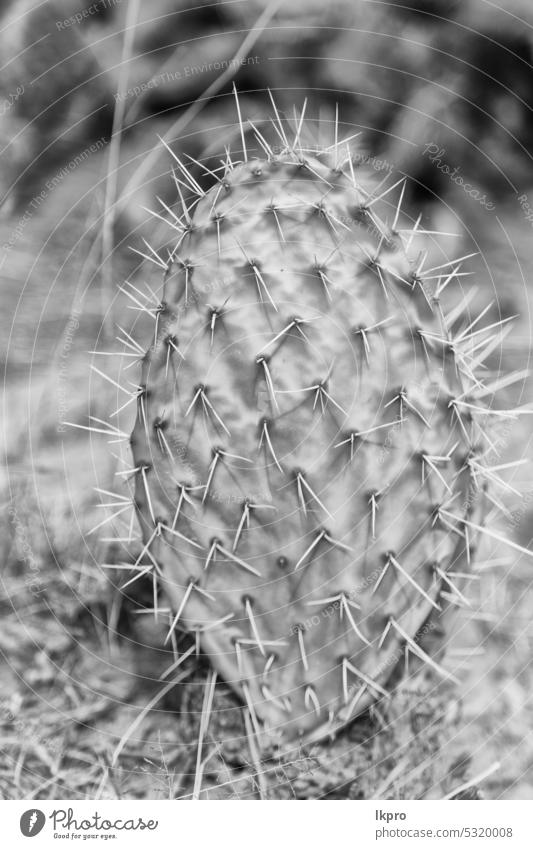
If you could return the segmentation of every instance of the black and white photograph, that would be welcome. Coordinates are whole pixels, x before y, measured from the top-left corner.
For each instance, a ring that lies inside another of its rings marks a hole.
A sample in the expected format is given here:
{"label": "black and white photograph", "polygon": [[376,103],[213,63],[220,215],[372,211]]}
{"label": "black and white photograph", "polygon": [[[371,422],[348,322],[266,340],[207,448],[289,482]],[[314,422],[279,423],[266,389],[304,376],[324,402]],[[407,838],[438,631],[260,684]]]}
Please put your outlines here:
{"label": "black and white photograph", "polygon": [[[192,846],[213,843],[197,814],[195,832],[180,831],[193,815],[177,801],[348,801],[347,818],[367,817],[371,844],[428,847],[452,838],[458,845],[529,846],[505,803],[533,801],[533,406],[531,369],[533,286],[533,4],[521,0],[2,0],[0,15],[0,338],[3,379],[0,488],[0,809],[17,845],[57,845],[57,839],[121,839],[123,845],[168,844],[160,822]],[[300,813],[282,839],[266,809],[216,807],[235,836],[227,846],[317,844]],[[340,838],[328,809],[308,807],[330,823],[326,839]],[[255,811],[245,836],[237,828],[241,810]]]}

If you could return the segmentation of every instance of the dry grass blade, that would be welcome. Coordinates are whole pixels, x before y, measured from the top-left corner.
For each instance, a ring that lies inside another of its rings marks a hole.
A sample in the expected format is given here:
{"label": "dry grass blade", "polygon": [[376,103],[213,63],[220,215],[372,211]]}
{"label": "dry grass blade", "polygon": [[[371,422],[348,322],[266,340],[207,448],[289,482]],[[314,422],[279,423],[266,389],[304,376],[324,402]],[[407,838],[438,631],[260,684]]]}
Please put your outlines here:
{"label": "dry grass blade", "polygon": [[256,742],[256,737],[251,718],[246,710],[244,713],[244,719],[248,743],[252,760],[255,770],[255,774],[254,778],[256,778],[260,797],[263,800],[267,799],[267,784],[264,772],[261,767],[261,759]]}
{"label": "dry grass blade", "polygon": [[408,755],[401,758],[382,783],[380,784],[375,793],[374,799],[378,800],[385,799],[384,794],[396,781],[401,776],[408,772],[410,763],[410,759]]}
{"label": "dry grass blade", "polygon": [[443,800],[448,800],[452,799],[459,794],[463,793],[481,783],[500,769],[501,764],[497,761],[488,768],[478,775],[456,788],[445,796]]}
{"label": "dry grass blade", "polygon": [[[120,161],[120,152],[126,100],[122,97],[116,97],[107,167],[107,173],[105,189],[104,212],[102,228],[102,311],[106,327],[109,323],[108,329],[112,334],[109,312],[112,301],[111,295],[113,282],[112,257],[114,245],[114,235],[115,205],[117,192],[118,172]],[[129,64],[132,56],[134,39],[140,6],[140,0],[131,0],[127,14],[117,95],[126,90],[129,72]]]}
{"label": "dry grass blade", "polygon": [[197,801],[200,797],[203,774],[205,763],[202,759],[202,752],[204,739],[208,728],[213,702],[217,678],[217,672],[212,670],[205,685],[204,698],[199,733],[194,786],[192,798]]}
{"label": "dry grass blade", "polygon": [[191,674],[191,670],[185,670],[181,675],[166,684],[145,706],[133,722],[129,726],[121,738],[113,752],[111,762],[111,766],[115,766],[120,755],[132,735],[155,705],[169,692],[179,683]]}

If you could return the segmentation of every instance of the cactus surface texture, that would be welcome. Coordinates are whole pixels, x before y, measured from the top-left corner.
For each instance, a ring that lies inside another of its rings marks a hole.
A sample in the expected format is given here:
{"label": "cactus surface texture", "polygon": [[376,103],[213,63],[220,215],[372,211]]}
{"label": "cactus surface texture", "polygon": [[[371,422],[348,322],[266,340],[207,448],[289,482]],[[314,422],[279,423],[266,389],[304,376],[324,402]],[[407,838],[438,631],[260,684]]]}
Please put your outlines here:
{"label": "cactus surface texture", "polygon": [[487,453],[493,449],[490,405],[492,385],[484,379],[484,360],[494,347],[501,324],[470,316],[465,305],[443,309],[443,291],[460,284],[462,258],[430,263],[423,251],[430,234],[401,210],[405,183],[359,164],[344,141],[327,148],[302,144],[302,121],[289,140],[285,123],[277,120],[278,148],[274,149],[257,129],[253,151],[244,144],[238,158],[209,173],[211,187],[204,190],[192,171],[176,160],[177,191],[189,194],[179,214],[166,208],[174,239],[168,257],[152,248],[146,257],[161,267],[162,288],[152,294],[148,310],[155,324],[154,342],[144,357],[136,397],[138,412],[132,436],[136,510],[142,527],[143,548],[136,562],[171,602],[167,640],[169,647],[179,630],[195,633],[214,670],[204,706],[208,715],[218,673],[242,698],[251,732],[259,740],[317,740],[332,735],[376,700],[389,698],[393,674],[412,663],[426,664],[443,677],[451,677],[433,648],[424,650],[422,634],[446,635],[446,618],[468,603],[464,595],[487,504]]}

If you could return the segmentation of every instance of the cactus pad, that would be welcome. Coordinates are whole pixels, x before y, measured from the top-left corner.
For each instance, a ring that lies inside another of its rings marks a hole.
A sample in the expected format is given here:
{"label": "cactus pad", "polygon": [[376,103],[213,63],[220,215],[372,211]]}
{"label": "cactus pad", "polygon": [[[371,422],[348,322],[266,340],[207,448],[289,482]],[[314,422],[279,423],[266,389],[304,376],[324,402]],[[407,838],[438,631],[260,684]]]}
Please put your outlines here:
{"label": "cactus pad", "polygon": [[496,332],[441,306],[441,293],[461,275],[461,260],[429,263],[421,251],[428,236],[402,213],[403,180],[378,183],[370,168],[356,167],[346,143],[320,150],[301,146],[301,123],[293,143],[279,122],[280,145],[275,151],[256,130],[257,156],[248,151],[209,174],[211,187],[205,189],[178,160],[176,187],[191,198],[180,215],[167,209],[175,237],[167,260],[153,248],[146,256],[159,266],[164,283],[148,307],[155,324],[154,342],[144,357],[137,397],[138,413],[131,440],[135,474],[135,502],[143,533],[143,549],[135,565],[152,574],[172,603],[167,642],[180,630],[194,633],[216,672],[242,697],[253,732],[285,739],[317,739],[334,733],[375,700],[389,697],[391,677],[399,665],[422,661],[445,677],[450,674],[421,646],[420,634],[444,631],[443,616],[467,603],[463,591],[482,521],[487,475],[483,459],[492,446],[485,399],[491,392],[478,375]]}

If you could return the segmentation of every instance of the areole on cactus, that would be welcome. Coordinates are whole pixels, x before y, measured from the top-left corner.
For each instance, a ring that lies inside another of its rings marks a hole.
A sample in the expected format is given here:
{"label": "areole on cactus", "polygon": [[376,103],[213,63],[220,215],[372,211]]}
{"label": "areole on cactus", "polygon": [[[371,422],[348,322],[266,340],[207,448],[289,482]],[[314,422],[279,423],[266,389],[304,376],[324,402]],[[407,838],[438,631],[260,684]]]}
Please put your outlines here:
{"label": "areole on cactus", "polygon": [[317,740],[333,734],[377,699],[390,697],[390,676],[410,657],[449,677],[438,656],[427,653],[418,640],[425,628],[446,636],[445,618],[468,603],[465,589],[480,535],[499,535],[482,525],[492,501],[487,482],[498,483],[498,466],[489,463],[494,444],[490,399],[501,382],[484,376],[484,362],[496,345],[501,321],[482,327],[478,318],[463,318],[462,304],[446,313],[439,296],[462,276],[463,257],[431,266],[421,250],[428,235],[417,221],[406,228],[402,208],[405,180],[380,181],[353,157],[346,140],[321,149],[304,140],[303,114],[293,138],[275,108],[276,149],[254,125],[254,154],[242,134],[243,151],[214,171],[195,163],[213,184],[206,191],[174,153],[175,183],[183,202],[180,214],[165,206],[175,240],[167,259],[151,247],[145,257],[160,267],[164,285],[147,307],[156,325],[153,343],[142,359],[142,374],[136,394],[138,413],[131,439],[136,511],[142,528],[143,548],[135,562],[136,574],[150,574],[171,605],[167,643],[179,629],[194,633],[215,670],[240,696],[256,739]]}

